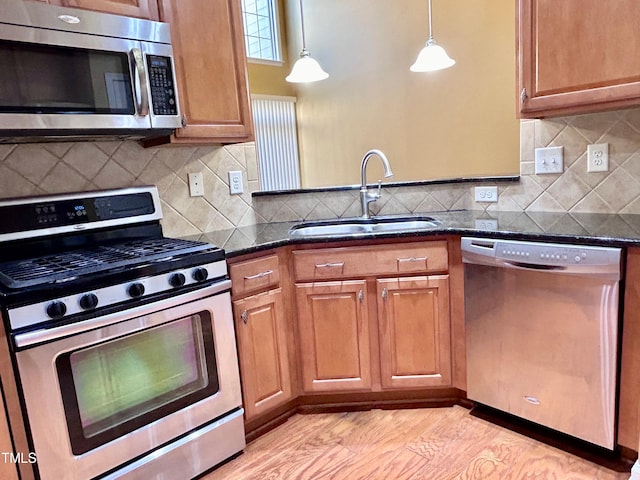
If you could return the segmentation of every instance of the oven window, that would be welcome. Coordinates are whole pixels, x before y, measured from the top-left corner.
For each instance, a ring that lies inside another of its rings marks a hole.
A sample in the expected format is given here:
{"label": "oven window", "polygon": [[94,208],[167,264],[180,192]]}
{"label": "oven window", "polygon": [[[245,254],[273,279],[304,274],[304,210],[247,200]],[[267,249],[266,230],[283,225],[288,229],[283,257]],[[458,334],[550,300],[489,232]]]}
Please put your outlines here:
{"label": "oven window", "polygon": [[113,340],[61,355],[56,361],[73,453],[81,454],[215,393],[219,390],[210,315],[207,311]]}
{"label": "oven window", "polygon": [[135,114],[129,59],[126,52],[113,52],[16,42],[0,40],[0,112],[7,113],[63,114],[114,114],[131,115]]}

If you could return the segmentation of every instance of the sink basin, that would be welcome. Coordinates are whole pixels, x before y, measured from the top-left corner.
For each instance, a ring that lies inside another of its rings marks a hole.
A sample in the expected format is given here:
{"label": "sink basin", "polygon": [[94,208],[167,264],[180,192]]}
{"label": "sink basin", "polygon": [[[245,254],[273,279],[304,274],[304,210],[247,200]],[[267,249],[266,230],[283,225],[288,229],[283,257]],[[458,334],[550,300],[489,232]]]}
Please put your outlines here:
{"label": "sink basin", "polygon": [[332,220],[312,222],[305,222],[292,227],[289,231],[290,237],[329,236],[345,236],[364,234],[386,233],[415,231],[433,228],[441,224],[441,222],[430,217],[375,217],[370,219],[356,218],[347,218]]}

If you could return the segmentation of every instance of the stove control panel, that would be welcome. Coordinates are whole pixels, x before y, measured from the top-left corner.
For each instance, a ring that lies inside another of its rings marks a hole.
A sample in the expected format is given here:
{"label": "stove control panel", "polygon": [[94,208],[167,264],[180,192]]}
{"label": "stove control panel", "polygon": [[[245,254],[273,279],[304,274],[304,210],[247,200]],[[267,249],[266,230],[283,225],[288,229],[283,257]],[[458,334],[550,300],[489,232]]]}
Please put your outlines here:
{"label": "stove control panel", "polygon": [[9,318],[12,329],[17,329],[32,326],[46,321],[63,319],[75,314],[89,312],[98,308],[110,306],[134,299],[143,298],[150,295],[171,291],[182,286],[200,283],[212,278],[227,277],[227,268],[225,260],[221,260],[207,264],[142,278],[133,281],[101,288],[90,292],[83,292],[30,305],[9,309]]}

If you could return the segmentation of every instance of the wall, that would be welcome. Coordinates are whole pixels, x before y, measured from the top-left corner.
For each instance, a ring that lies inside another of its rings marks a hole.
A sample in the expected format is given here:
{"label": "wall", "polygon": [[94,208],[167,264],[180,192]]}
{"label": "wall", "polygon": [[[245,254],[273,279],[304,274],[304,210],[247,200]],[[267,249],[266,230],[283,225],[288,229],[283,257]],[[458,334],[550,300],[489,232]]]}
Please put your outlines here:
{"label": "wall", "polygon": [[[359,184],[359,166],[363,153],[372,148],[381,148],[393,163],[396,181],[418,180],[518,173],[518,122],[515,117],[514,33],[515,23],[515,2],[511,0],[479,0],[471,2],[456,2],[437,0],[433,1],[433,25],[435,38],[457,62],[453,68],[431,73],[413,73],[408,70],[428,37],[427,0],[402,0],[402,5],[386,0],[324,0],[304,2],[306,40],[309,51],[330,75],[326,81],[296,86],[299,139],[304,187]],[[287,0],[291,59],[300,49],[298,0]],[[372,164],[370,180],[375,180],[382,170]]]}
{"label": "wall", "polygon": [[284,7],[284,0],[278,0],[278,17],[280,29],[279,33],[282,62],[264,62],[257,60],[248,60],[248,78],[251,94],[290,96],[295,96],[293,85],[285,81],[290,69],[289,55],[287,47],[287,25]]}
{"label": "wall", "polygon": [[[86,142],[13,145],[0,145],[0,198],[93,189],[114,188],[145,184],[157,184],[163,204],[165,234],[172,236],[184,236],[206,231],[217,231],[269,222],[327,218],[359,215],[358,190],[251,197],[250,192],[257,190],[257,169],[254,143],[221,147],[161,147],[145,149],[134,142]],[[472,195],[473,183],[385,188],[381,199],[372,205],[372,211],[381,214],[424,212],[463,209],[486,209],[489,214],[494,211],[549,211],[623,213],[640,214],[640,109],[544,120],[521,121],[520,182],[499,185],[499,202],[492,204],[474,202]],[[534,147],[564,145],[565,172],[557,175],[534,175],[533,170]],[[609,143],[611,171],[603,173],[586,173],[586,151],[588,143]],[[206,196],[197,198],[188,196],[187,172],[203,171]],[[245,180],[245,193],[239,196],[228,195],[228,170],[243,170]],[[230,236],[232,232],[220,232],[220,244]]]}
{"label": "wall", "polygon": [[[565,211],[569,212],[640,213],[640,108],[621,111],[544,120],[529,120],[521,122],[521,180],[519,185],[505,188],[497,205],[493,206],[487,210]],[[534,148],[546,146],[564,146],[564,173],[560,175],[534,175]],[[587,144],[609,143],[609,172],[587,173]]]}
{"label": "wall", "polygon": [[[254,143],[222,147],[172,147],[142,148],[137,142],[97,142],[0,145],[0,198],[124,187],[151,184],[158,186],[164,215],[163,226],[166,234],[174,236],[194,235],[203,231],[220,230],[263,221],[251,207],[251,190],[257,190],[257,168]],[[204,172],[205,197],[189,198],[187,180],[189,172]],[[228,170],[242,170],[245,183],[245,194],[230,196],[228,186]]]}

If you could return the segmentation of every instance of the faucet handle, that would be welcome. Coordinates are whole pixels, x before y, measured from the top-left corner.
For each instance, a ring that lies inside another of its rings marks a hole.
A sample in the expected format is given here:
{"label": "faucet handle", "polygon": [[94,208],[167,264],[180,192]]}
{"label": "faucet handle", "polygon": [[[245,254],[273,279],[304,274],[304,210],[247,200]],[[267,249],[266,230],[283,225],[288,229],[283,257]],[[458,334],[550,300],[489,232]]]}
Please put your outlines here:
{"label": "faucet handle", "polygon": [[380,180],[378,180],[378,187],[376,195],[376,198],[380,198],[381,194],[381,185],[382,181]]}

